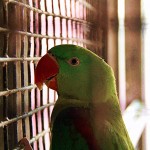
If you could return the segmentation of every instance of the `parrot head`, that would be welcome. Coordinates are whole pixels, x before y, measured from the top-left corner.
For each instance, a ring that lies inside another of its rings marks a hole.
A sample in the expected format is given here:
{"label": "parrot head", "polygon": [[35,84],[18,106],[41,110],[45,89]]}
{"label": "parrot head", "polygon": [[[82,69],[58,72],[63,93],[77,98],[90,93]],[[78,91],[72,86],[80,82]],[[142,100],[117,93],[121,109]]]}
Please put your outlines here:
{"label": "parrot head", "polygon": [[58,96],[61,96],[65,98],[80,99],[85,100],[91,100],[95,95],[95,98],[100,96],[102,99],[107,97],[106,96],[110,93],[115,92],[115,86],[113,74],[111,68],[104,61],[104,60],[89,50],[86,49],[79,46],[67,44],[63,44],[65,45],[59,45],[52,48],[40,59],[35,70],[35,82],[37,86],[38,86],[40,90],[44,82],[49,88],[50,88],[57,91],[58,92]]}

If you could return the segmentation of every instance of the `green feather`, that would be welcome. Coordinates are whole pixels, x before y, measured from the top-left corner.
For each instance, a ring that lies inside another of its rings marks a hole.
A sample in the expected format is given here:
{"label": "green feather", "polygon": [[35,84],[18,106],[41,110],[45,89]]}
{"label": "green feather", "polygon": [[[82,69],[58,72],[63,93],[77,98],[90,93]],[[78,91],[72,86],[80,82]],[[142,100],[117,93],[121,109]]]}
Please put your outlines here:
{"label": "green feather", "polygon": [[[86,150],[90,150],[86,140],[80,132],[76,128],[73,122],[73,119],[68,119],[67,109],[73,108],[88,109],[89,117],[89,121],[91,128],[92,133],[99,148],[94,150],[134,150],[122,118],[117,95],[116,89],[116,85],[114,76],[113,72],[111,68],[103,59],[96,55],[92,52],[84,48],[78,46],[65,44],[53,47],[49,52],[53,54],[57,60],[60,68],[59,72],[57,76],[58,88],[58,101],[57,101],[52,114],[52,143],[51,150]],[[79,64],[75,65],[70,65],[70,59],[75,58],[79,59]],[[75,137],[78,140],[74,140]]]}

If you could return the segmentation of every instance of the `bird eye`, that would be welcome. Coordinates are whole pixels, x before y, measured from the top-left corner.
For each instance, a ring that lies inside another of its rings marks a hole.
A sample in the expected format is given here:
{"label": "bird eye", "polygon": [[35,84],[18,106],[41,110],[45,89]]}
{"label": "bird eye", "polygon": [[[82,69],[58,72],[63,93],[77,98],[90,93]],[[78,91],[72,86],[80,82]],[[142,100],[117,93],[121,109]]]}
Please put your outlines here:
{"label": "bird eye", "polygon": [[76,57],[72,57],[74,58],[69,59],[68,63],[73,66],[76,66],[80,64],[80,62],[78,58]]}

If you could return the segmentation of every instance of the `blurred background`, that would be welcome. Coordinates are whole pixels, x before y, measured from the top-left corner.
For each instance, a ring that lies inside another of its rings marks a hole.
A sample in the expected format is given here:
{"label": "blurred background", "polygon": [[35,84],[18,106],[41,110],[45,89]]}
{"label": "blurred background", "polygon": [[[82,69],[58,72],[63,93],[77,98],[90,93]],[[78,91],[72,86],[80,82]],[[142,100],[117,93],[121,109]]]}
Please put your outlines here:
{"label": "blurred background", "polygon": [[117,89],[121,108],[128,131],[136,150],[150,150],[150,121],[150,10],[150,0],[61,0],[0,0],[0,88],[0,150],[15,149],[20,149],[18,142],[26,136],[34,150],[48,150],[50,146],[50,118],[53,107],[57,98],[57,93],[44,86],[43,90],[39,91],[34,83],[34,70],[40,58],[52,47],[56,45],[69,43],[82,46],[87,48],[103,58],[113,68],[116,79]]}

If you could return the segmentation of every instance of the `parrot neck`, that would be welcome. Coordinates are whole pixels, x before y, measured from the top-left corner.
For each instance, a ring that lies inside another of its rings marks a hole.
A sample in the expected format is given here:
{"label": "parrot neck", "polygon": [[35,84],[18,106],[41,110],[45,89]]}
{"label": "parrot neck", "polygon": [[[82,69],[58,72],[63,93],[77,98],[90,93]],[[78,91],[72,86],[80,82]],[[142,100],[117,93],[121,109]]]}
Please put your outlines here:
{"label": "parrot neck", "polygon": [[87,108],[89,107],[89,103],[86,101],[82,101],[75,99],[67,99],[59,96],[58,100],[57,101],[53,110],[53,112],[51,118],[51,127],[53,126],[53,122],[59,113],[60,113],[64,110],[68,108],[73,108],[71,107],[76,108]]}

